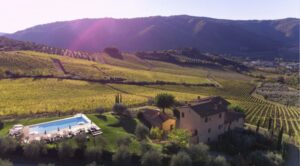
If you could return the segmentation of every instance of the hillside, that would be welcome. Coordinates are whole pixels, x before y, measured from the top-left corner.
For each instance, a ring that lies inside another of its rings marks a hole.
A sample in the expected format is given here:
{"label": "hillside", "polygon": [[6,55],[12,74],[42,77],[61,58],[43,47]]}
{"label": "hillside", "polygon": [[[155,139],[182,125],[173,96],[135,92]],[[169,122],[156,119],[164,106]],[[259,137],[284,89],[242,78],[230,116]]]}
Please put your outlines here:
{"label": "hillside", "polygon": [[[288,106],[265,100],[256,95],[251,94],[256,85],[253,78],[246,76],[230,70],[216,68],[193,66],[186,66],[168,62],[149,59],[142,59],[132,54],[122,54],[122,59],[113,58],[108,55],[103,55],[102,60],[106,64],[85,60],[51,54],[29,51],[11,51],[9,52],[0,52],[0,89],[3,95],[0,95],[0,115],[4,116],[15,115],[27,115],[31,113],[54,113],[58,111],[63,112],[92,112],[98,109],[109,109],[113,106],[115,94],[122,93],[123,97],[123,102],[130,107],[147,104],[158,93],[166,92],[174,95],[178,101],[183,102],[187,100],[195,99],[198,96],[209,96],[218,95],[223,97],[232,103],[240,106],[245,109],[247,122],[256,125],[260,120],[263,127],[268,126],[268,118],[271,117],[274,119],[273,129],[277,129],[283,126],[287,134],[291,130],[296,136],[300,136],[300,130],[299,126],[300,122],[297,118],[300,114],[298,107]],[[167,82],[162,85],[161,82]]]}
{"label": "hillside", "polygon": [[0,32],[0,36],[3,36],[7,34],[5,33]]}
{"label": "hillside", "polygon": [[299,44],[299,19],[292,18],[276,20],[257,20],[241,21],[225,20],[201,17],[196,17],[183,15],[181,16],[136,18],[130,19],[115,19],[111,18],[95,19],[86,19],[63,22],[57,22],[33,27],[5,36],[20,40],[29,41],[61,48],[67,48],[73,50],[81,50],[93,52],[103,50],[105,47],[114,46],[124,51],[138,51],[153,50],[172,49],[188,47],[193,47],[205,52],[213,52],[221,54],[228,54],[238,56],[246,56],[256,58],[273,59],[276,57],[281,57],[289,60],[298,58]]}

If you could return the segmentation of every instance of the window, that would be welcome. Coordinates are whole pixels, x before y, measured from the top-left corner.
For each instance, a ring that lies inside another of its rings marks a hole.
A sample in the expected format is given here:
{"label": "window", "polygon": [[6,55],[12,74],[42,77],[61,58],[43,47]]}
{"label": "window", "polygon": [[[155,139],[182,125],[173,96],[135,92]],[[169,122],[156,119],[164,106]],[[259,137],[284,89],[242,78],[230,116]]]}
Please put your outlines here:
{"label": "window", "polygon": [[221,129],[222,127],[222,125],[220,125],[219,124],[218,129]]}
{"label": "window", "polygon": [[181,113],[181,117],[184,118],[184,113]]}
{"label": "window", "polygon": [[205,122],[208,122],[208,118],[206,116],[205,118]]}
{"label": "window", "polygon": [[222,117],[222,113],[220,113],[219,116],[220,119]]}
{"label": "window", "polygon": [[208,130],[208,133],[212,132],[211,131],[210,127]]}
{"label": "window", "polygon": [[210,138],[208,136],[207,142],[210,142]]}
{"label": "window", "polygon": [[198,135],[198,131],[196,129],[194,132],[194,135]]}

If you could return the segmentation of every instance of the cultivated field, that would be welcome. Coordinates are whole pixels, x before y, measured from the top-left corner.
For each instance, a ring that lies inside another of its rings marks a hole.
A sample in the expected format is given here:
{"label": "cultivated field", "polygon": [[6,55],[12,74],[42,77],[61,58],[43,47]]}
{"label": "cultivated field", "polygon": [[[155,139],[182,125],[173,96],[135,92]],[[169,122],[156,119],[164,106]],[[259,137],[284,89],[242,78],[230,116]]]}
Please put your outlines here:
{"label": "cultivated field", "polygon": [[[142,86],[122,84],[102,84],[76,80],[54,79],[33,79],[29,78],[15,79],[6,79],[0,80],[0,115],[21,114],[26,114],[39,112],[72,111],[82,112],[94,110],[98,108],[103,108],[107,109],[111,108],[114,103],[115,94],[119,93],[123,93],[123,102],[127,105],[132,105],[146,103],[149,99],[159,93],[164,92],[172,93],[178,101],[183,101],[193,99],[199,96],[205,96],[218,95],[224,97],[232,103],[240,106],[246,110],[246,122],[256,125],[260,119],[263,127],[267,127],[269,117],[274,118],[273,129],[278,130],[283,126],[287,134],[290,130],[299,137],[300,133],[300,112],[298,107],[288,107],[284,105],[267,101],[260,97],[251,94],[256,85],[250,77],[226,70],[220,70],[196,67],[179,66],[174,64],[157,61],[143,60],[129,54],[125,56],[124,60],[116,59],[106,56],[102,60],[105,64],[59,56],[25,51],[27,52],[12,52],[0,53],[0,73],[6,77],[6,71],[16,72],[20,74],[29,75],[48,75],[61,76],[70,75],[77,77],[99,79],[107,79],[116,77],[125,79],[128,81],[147,81],[151,82],[160,81],[167,81],[181,83],[212,83],[220,85],[219,87],[192,86],[176,85],[160,85]],[[67,73],[64,73],[55,66],[51,58],[59,59]]]}

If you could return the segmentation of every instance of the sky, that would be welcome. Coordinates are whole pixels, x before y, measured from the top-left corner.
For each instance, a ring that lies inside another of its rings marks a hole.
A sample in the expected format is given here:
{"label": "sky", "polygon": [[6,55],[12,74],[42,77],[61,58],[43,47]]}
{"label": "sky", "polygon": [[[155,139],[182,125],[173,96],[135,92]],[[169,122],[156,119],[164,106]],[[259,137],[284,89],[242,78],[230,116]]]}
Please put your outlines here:
{"label": "sky", "polygon": [[195,16],[201,16],[226,19],[238,19],[242,20],[255,19],[277,19],[289,17],[293,17],[300,18],[300,0],[0,0],[0,32],[11,33],[36,25],[58,21],[62,21],[86,18],[101,18],[105,17],[122,18],[127,18],[153,16],[161,15],[162,16],[179,15],[183,14]]}

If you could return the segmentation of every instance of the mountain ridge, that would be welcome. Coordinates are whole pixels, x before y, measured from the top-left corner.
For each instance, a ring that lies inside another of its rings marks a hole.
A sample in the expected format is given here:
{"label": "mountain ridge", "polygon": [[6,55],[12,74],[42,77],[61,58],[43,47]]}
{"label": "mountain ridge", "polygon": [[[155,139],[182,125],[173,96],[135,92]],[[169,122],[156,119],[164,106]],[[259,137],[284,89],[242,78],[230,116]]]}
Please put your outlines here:
{"label": "mountain ridge", "polygon": [[237,56],[252,57],[256,57],[266,59],[282,58],[289,59],[298,59],[299,43],[298,35],[299,33],[299,19],[295,18],[290,18],[274,20],[237,20],[217,19],[206,17],[200,17],[184,15],[176,15],[167,17],[159,16],[119,19],[110,18],[90,19],[83,19],[68,21],[62,21],[35,26],[6,36],[14,39],[34,42],[62,48],[67,48],[73,50],[96,51],[102,50],[106,47],[114,46],[124,51],[140,51],[170,49],[193,47],[203,51],[212,52]]}

